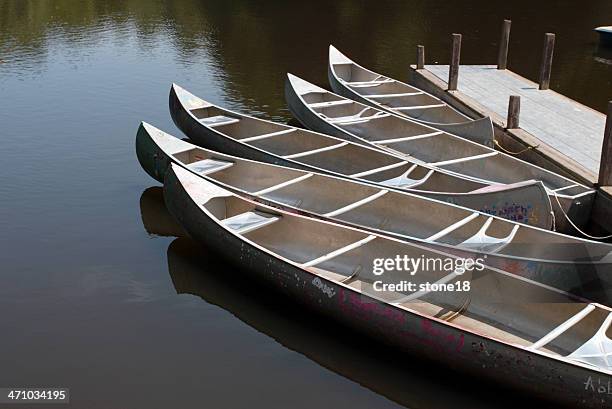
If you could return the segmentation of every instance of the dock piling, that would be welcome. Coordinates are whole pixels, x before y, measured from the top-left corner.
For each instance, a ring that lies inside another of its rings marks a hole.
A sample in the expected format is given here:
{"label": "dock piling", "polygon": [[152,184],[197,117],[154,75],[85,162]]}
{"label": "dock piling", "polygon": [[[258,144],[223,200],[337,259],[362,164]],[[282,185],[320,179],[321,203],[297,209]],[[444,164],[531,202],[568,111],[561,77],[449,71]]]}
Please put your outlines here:
{"label": "dock piling", "polygon": [[425,49],[423,45],[417,45],[417,70],[424,69],[425,61]]}
{"label": "dock piling", "polygon": [[604,134],[598,181],[599,186],[612,186],[612,101],[608,101],[608,105],[607,116]]}
{"label": "dock piling", "polygon": [[448,91],[452,91],[457,90],[459,70],[460,60],[461,45],[462,35],[454,33],[452,35],[452,46],[451,63],[449,69]]}
{"label": "dock piling", "polygon": [[507,62],[509,42],[511,25],[511,20],[506,19],[503,23],[499,48],[497,69],[501,70],[505,70],[507,67]]}
{"label": "dock piling", "polygon": [[551,33],[546,33],[544,37],[544,43],[542,59],[540,70],[539,83],[539,90],[545,90],[549,89],[552,66],[553,56],[555,41],[555,34]]}
{"label": "dock piling", "polygon": [[516,95],[511,95],[509,98],[508,110],[507,119],[507,129],[515,129],[519,128],[520,118],[520,96]]}

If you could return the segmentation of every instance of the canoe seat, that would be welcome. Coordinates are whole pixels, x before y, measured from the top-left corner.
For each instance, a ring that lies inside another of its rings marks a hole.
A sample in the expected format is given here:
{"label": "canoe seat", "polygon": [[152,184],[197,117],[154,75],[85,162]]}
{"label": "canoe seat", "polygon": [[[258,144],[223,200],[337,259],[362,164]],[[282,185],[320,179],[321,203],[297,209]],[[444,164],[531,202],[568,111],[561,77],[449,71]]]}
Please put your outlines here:
{"label": "canoe seat", "polygon": [[424,177],[420,179],[413,179],[408,177],[408,172],[396,177],[386,180],[377,182],[386,186],[401,188],[405,189],[419,185],[425,182],[435,171],[431,170]]}
{"label": "canoe seat", "polygon": [[490,226],[494,218],[490,217],[488,219],[477,233],[468,239],[459,244],[462,247],[481,252],[485,252],[494,253],[500,250],[512,241],[520,225],[515,225],[509,235],[502,238],[498,238],[487,235],[486,232]]}
{"label": "canoe seat", "polygon": [[240,121],[240,119],[226,116],[222,115],[218,115],[199,119],[200,123],[210,127],[214,127],[236,123]]}
{"label": "canoe seat", "polygon": [[231,167],[235,163],[225,161],[210,159],[204,159],[187,165],[188,168],[194,172],[200,175],[204,175],[212,173]]}
{"label": "canoe seat", "polygon": [[221,223],[228,228],[239,234],[244,234],[270,224],[280,219],[280,217],[275,215],[270,214],[259,211],[250,211],[222,220]]}
{"label": "canoe seat", "polygon": [[604,321],[604,322],[595,335],[584,344],[567,357],[570,359],[588,364],[600,368],[607,370],[612,370],[612,341],[606,334],[607,331],[612,323],[612,313],[610,313]]}

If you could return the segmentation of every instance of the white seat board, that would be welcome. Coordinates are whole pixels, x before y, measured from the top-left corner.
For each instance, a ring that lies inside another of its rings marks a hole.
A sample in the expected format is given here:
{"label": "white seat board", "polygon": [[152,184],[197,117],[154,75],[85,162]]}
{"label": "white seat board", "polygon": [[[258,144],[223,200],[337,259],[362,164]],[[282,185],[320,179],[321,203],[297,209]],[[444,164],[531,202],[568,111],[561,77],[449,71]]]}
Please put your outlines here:
{"label": "white seat board", "polygon": [[244,234],[270,224],[280,219],[281,217],[258,211],[250,211],[252,212],[247,212],[222,220],[221,223],[228,228],[239,234]]}
{"label": "white seat board", "polygon": [[206,159],[202,160],[188,164],[187,168],[200,175],[205,175],[219,171],[230,167],[234,165],[234,163],[220,160],[212,159]]}
{"label": "white seat board", "polygon": [[218,115],[199,119],[199,122],[209,127],[214,127],[236,123],[241,120],[237,118],[228,117],[223,115]]}

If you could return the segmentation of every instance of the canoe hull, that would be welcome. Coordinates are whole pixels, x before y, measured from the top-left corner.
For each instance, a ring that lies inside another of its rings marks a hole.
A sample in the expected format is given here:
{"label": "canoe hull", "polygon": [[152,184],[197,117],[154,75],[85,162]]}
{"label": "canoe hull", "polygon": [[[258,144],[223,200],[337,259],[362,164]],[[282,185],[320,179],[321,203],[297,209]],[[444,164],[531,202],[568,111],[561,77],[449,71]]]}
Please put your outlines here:
{"label": "canoe hull", "polygon": [[187,112],[176,93],[175,87],[172,87],[169,98],[169,105],[171,116],[176,126],[186,135],[197,144],[201,146],[218,152],[240,157],[248,158],[248,159],[306,170],[308,167],[297,164],[252,148],[247,145],[236,142],[213,131],[201,124],[192,116]]}
{"label": "canoe hull", "polygon": [[[612,377],[556,360],[540,354],[529,353],[525,350],[471,333],[449,324],[389,305],[360,294],[326,279],[315,275],[262,251],[256,247],[227,232],[211,219],[195,204],[171,169],[165,179],[164,196],[169,211],[194,239],[230,257],[240,256],[241,263],[250,274],[306,306],[406,353],[424,358],[470,374],[483,377],[541,398],[552,400],[571,407],[599,408],[610,403],[610,395],[598,392],[597,385],[612,382]],[[589,386],[594,385],[594,392]]]}
{"label": "canoe hull", "polygon": [[491,119],[487,117],[463,122],[449,123],[440,123],[421,120],[415,117],[399,113],[379,104],[374,103],[369,99],[364,97],[341,83],[333,72],[330,64],[328,64],[328,78],[330,86],[333,92],[339,95],[385,111],[394,114],[404,116],[412,120],[432,127],[464,138],[483,145],[494,148],[494,129]]}

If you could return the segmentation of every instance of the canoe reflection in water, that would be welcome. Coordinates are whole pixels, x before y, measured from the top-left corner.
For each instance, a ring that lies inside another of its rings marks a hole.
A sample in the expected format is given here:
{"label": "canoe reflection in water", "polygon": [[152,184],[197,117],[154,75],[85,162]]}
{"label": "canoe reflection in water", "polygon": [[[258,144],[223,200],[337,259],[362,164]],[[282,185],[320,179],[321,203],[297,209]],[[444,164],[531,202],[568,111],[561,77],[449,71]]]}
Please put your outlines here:
{"label": "canoe reflection in water", "polygon": [[599,44],[594,54],[594,60],[600,63],[608,65],[612,65],[612,47]]}
{"label": "canoe reflection in water", "polygon": [[[169,272],[174,286],[178,294],[192,294],[229,312],[248,325],[272,338],[285,347],[307,357],[323,367],[351,380],[397,403],[410,408],[491,408],[491,401],[498,408],[528,407],[527,400],[512,394],[513,399],[505,398],[501,403],[496,397],[501,392],[499,387],[474,378],[467,378],[414,357],[405,357],[375,340],[342,326],[326,317],[295,305],[292,301],[249,277],[249,273],[230,261],[222,259],[218,254],[187,237],[168,212],[163,201],[163,188],[151,187],[143,192],[140,203],[143,223],[148,234],[171,237],[175,234],[180,237],[171,243],[167,251]],[[545,404],[538,403],[538,408],[546,408]]]}

